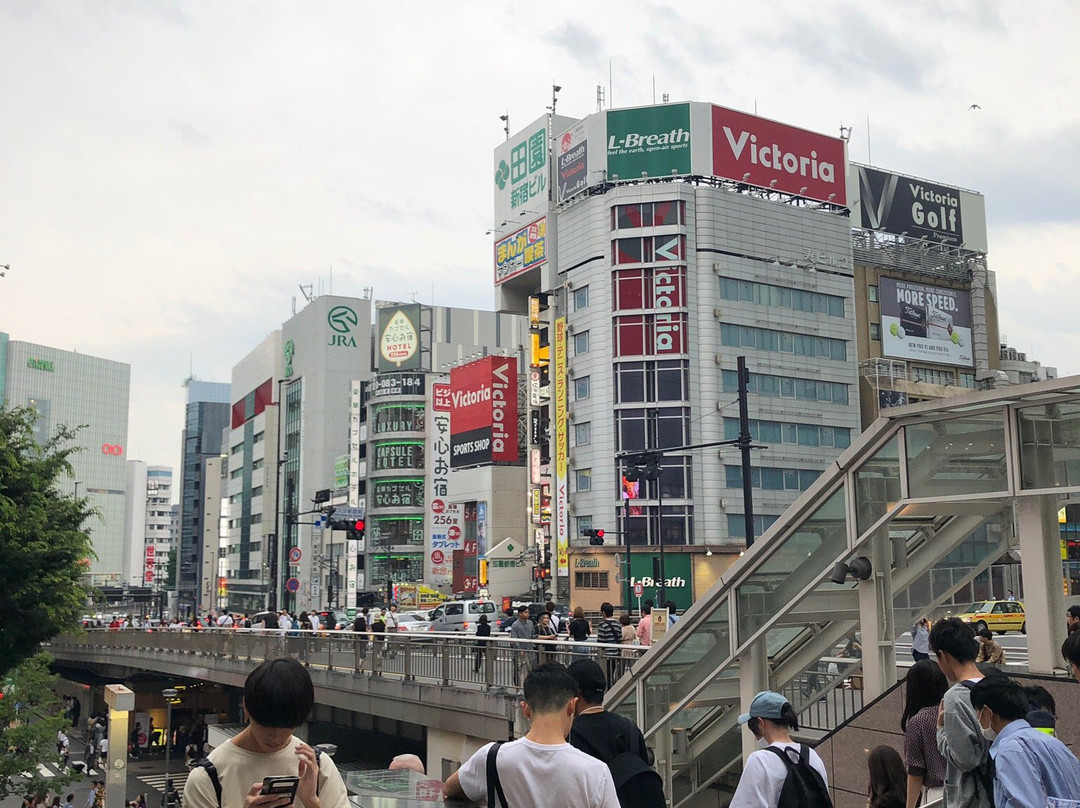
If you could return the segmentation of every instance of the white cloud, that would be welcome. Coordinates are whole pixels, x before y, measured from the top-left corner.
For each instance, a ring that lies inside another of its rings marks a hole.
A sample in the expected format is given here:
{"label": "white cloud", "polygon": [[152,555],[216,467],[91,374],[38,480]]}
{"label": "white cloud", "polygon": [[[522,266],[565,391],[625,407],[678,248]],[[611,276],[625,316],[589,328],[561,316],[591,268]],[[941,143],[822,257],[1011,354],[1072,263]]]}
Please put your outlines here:
{"label": "white cloud", "polygon": [[562,85],[558,111],[577,116],[594,112],[598,83],[617,106],[648,103],[654,96],[713,101],[833,134],[842,123],[856,126],[850,154],[866,159],[868,115],[876,164],[987,192],[992,264],[1002,291],[1002,328],[1013,343],[1067,373],[1079,346],[1068,325],[1078,283],[1068,249],[1077,234],[1077,112],[1080,59],[1072,41],[1080,27],[1080,7],[1064,0],[1035,4],[849,2],[721,4],[704,0],[596,2],[565,9],[504,2],[373,4],[344,2],[106,0],[82,5],[49,1],[0,4],[0,96],[6,100],[0,135],[0,261],[13,269],[0,283],[0,327],[19,338],[105,355],[134,365],[130,443],[148,462],[177,464],[183,380],[191,364],[201,378],[226,380],[232,365],[287,316],[297,285],[334,275],[334,292],[351,295],[374,285],[376,297],[490,306],[491,149],[503,138],[498,115],[509,112],[513,129],[535,119],[551,101],[551,81]]}

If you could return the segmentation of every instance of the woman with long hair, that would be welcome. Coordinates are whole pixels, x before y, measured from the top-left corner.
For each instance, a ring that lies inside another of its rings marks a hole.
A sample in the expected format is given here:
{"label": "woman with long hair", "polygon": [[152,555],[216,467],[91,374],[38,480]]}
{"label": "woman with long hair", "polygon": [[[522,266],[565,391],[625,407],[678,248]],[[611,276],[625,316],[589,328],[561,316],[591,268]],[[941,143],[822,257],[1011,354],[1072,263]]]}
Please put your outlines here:
{"label": "woman with long hair", "polygon": [[882,745],[874,748],[868,754],[869,783],[867,808],[902,808],[905,804],[905,785],[906,775],[903,761],[900,755],[893,747]]}
{"label": "woman with long hair", "polygon": [[906,808],[916,808],[922,798],[922,805],[940,798],[943,789],[946,763],[938,748],[936,739],[938,707],[948,687],[947,679],[934,660],[921,660],[910,668],[905,678],[905,705],[900,724],[904,735],[904,759],[907,769]]}

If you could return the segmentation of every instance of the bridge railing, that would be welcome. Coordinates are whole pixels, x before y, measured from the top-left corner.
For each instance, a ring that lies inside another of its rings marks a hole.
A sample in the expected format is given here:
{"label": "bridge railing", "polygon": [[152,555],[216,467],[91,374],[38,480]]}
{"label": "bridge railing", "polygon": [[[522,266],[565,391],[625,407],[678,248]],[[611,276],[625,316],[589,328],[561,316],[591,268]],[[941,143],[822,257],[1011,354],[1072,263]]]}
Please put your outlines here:
{"label": "bridge railing", "polygon": [[502,634],[481,640],[470,634],[422,632],[412,633],[360,634],[349,631],[322,631],[235,629],[174,630],[164,629],[88,629],[84,633],[57,636],[50,644],[54,652],[72,651],[100,656],[102,662],[120,661],[120,652],[182,657],[203,657],[258,662],[283,656],[296,659],[309,667],[350,672],[359,675],[395,677],[404,680],[480,689],[520,687],[529,668],[554,660],[567,665],[578,659],[595,659],[605,670],[611,682],[630,670],[647,647],[623,644],[579,643],[560,638],[556,641],[520,640]]}

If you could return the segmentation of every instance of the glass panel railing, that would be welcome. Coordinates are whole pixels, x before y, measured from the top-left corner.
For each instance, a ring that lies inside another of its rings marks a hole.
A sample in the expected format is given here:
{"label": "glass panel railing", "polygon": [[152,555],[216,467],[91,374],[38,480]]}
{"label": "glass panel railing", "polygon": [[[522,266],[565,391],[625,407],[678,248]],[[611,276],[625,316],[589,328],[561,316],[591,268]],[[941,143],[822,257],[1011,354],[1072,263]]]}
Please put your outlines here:
{"label": "glass panel railing", "polygon": [[766,560],[736,588],[738,611],[738,639],[741,644],[773,618],[792,604],[799,592],[815,579],[821,577],[824,571],[843,551],[847,542],[844,488],[839,488],[792,533],[787,536]]}
{"label": "glass panel railing", "polygon": [[636,690],[632,690],[617,704],[612,707],[612,711],[632,721],[636,724],[638,720],[637,713],[637,701]]}
{"label": "glass panel railing", "polygon": [[860,536],[884,515],[892,505],[899,501],[901,494],[900,483],[899,436],[895,434],[872,458],[865,462],[855,474],[857,531]]}
{"label": "glass panel railing", "polygon": [[659,667],[648,675],[645,681],[645,707],[646,727],[651,727],[666,716],[672,707],[688,695],[691,689],[702,682],[704,677],[709,676],[730,657],[731,649],[728,599],[724,598],[708,618],[686,635]]}
{"label": "glass panel railing", "polygon": [[1071,402],[1018,409],[1021,482],[1023,489],[1035,489],[1080,486],[1080,403]]}
{"label": "glass panel railing", "polygon": [[908,587],[894,593],[894,623],[899,632],[907,632],[922,616],[935,619],[945,615],[939,604],[953,601],[954,595],[965,591],[966,585],[997,559],[1000,546],[1000,527],[996,521],[990,520],[980,524],[971,531],[946,555],[932,567],[913,579]]}
{"label": "glass panel railing", "polygon": [[957,419],[910,424],[904,427],[907,452],[909,493],[912,498],[939,497],[953,495],[962,496],[1007,491],[1006,452],[1003,411]]}

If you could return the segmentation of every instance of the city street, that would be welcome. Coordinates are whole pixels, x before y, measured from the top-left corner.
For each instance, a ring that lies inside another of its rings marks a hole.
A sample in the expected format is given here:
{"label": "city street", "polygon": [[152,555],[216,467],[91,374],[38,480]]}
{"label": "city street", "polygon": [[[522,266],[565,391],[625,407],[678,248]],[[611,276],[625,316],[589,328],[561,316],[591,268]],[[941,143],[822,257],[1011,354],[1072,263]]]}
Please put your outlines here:
{"label": "city street", "polygon": [[[156,758],[148,761],[137,760],[129,762],[126,798],[133,799],[145,792],[148,806],[159,806],[166,778],[164,758]],[[104,779],[104,773],[93,768],[81,781],[70,784],[59,791],[63,800],[70,793],[75,795],[74,805],[83,808],[86,804],[92,780]],[[174,759],[171,763],[171,778],[178,789],[182,791],[188,773],[182,761]],[[0,808],[20,808],[22,796],[13,796],[0,802]],[[50,773],[53,777],[57,772],[57,765],[51,762],[38,765],[42,773]],[[81,741],[73,746],[79,748]],[[50,799],[54,792],[50,792]]]}
{"label": "city street", "polygon": [[[1026,670],[1028,661],[1027,636],[1016,632],[1009,632],[1004,635],[995,635],[994,639],[1004,648],[1006,663],[1012,670]],[[897,661],[901,663],[911,660],[911,635],[906,633],[896,641],[896,651]]]}

